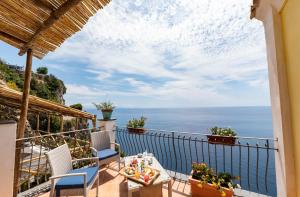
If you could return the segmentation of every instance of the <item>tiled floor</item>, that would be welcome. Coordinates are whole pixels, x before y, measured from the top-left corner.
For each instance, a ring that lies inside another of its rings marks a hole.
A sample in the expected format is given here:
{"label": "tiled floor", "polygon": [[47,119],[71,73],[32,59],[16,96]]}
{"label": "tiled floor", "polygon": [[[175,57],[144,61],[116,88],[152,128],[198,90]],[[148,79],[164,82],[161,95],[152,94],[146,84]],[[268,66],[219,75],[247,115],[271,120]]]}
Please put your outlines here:
{"label": "tiled floor", "polygon": [[[108,168],[104,168],[100,171],[99,176],[100,176],[99,197],[127,197],[128,192],[127,189],[127,183],[123,176],[119,175],[117,168],[118,168],[116,163],[114,163],[109,166],[109,170]],[[184,182],[173,181],[172,184],[172,197],[186,197],[190,196],[190,186],[188,183]],[[267,197],[267,196],[247,191],[243,190],[237,189],[235,191],[235,196],[242,197]],[[94,186],[91,191],[90,191],[88,196],[91,197],[95,197],[96,195],[96,187]],[[168,197],[168,193],[167,186],[166,184],[163,188],[163,197]],[[49,197],[49,192],[44,194],[40,195],[40,197]],[[135,193],[134,192],[133,197],[139,197],[139,193]],[[156,196],[152,196],[150,197],[154,197]]]}
{"label": "tiled floor", "polygon": [[[99,193],[99,197],[127,197],[127,185],[126,181],[123,176],[119,175],[117,171],[112,169],[117,169],[117,166],[115,164],[111,164],[109,169],[105,168],[100,171],[100,180]],[[190,196],[190,185],[183,182],[179,182],[175,181],[173,182],[172,183],[172,188],[173,190],[172,197],[183,197]],[[89,193],[89,197],[95,197],[96,189],[96,187],[93,187],[91,191]],[[168,195],[167,185],[166,184],[163,188],[163,197],[167,197]],[[39,196],[42,197],[49,197],[49,192]],[[132,197],[139,197],[138,193],[134,193]]]}

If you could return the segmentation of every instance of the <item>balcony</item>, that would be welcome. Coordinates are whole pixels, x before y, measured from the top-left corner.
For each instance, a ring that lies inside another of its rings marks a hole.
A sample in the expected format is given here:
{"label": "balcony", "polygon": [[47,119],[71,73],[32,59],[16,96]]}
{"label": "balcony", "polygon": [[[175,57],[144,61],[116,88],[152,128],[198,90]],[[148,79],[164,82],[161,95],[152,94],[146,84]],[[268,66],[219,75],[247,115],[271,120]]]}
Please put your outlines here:
{"label": "balcony", "polygon": [[[114,131],[110,131],[116,136],[116,140],[121,146],[121,153],[127,155],[134,155],[145,151],[152,152],[173,179],[172,184],[172,196],[190,196],[190,186],[188,182],[188,175],[190,174],[192,162],[205,162],[217,172],[228,172],[241,178],[236,182],[241,185],[242,189],[235,189],[235,195],[242,196],[276,196],[276,190],[274,158],[274,151],[277,151],[276,146],[276,140],[264,138],[259,138],[239,137],[234,146],[232,146],[208,143],[206,135],[196,133],[173,132],[157,130],[148,130],[143,134],[130,133],[125,129],[119,128]],[[69,147],[74,158],[90,157],[90,134],[91,130],[80,130],[53,134],[40,135],[40,132],[35,131],[32,136],[22,139],[22,147],[20,147],[22,153],[21,164],[21,173],[19,187],[19,196],[49,196],[49,186],[48,179],[51,174],[49,165],[44,155],[44,153],[64,143],[68,143]],[[116,163],[112,163],[108,168],[102,167],[100,173],[99,196],[127,196],[127,185],[124,179],[117,171],[118,168]],[[96,189],[94,188],[90,191],[90,196],[95,196]],[[163,196],[167,196],[167,187],[163,187]],[[81,167],[87,163],[79,164],[75,167]]]}

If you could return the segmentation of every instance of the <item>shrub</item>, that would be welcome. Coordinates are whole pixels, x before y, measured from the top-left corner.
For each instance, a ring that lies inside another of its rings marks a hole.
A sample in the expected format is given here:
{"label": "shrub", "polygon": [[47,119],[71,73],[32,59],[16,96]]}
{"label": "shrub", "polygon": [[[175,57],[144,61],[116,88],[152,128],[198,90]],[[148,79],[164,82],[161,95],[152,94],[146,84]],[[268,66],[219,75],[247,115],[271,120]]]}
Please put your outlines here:
{"label": "shrub", "polygon": [[146,118],[142,116],[140,119],[135,119],[134,117],[131,121],[130,119],[127,124],[127,128],[143,128],[145,124]]}
{"label": "shrub", "polygon": [[7,81],[7,86],[12,89],[15,90],[19,91],[19,89],[16,84],[15,82],[9,81],[8,83]]}
{"label": "shrub", "polygon": [[234,130],[230,128],[224,128],[214,127],[209,129],[212,135],[214,135],[227,136],[232,137],[237,135],[235,131],[236,130]]}
{"label": "shrub", "polygon": [[82,110],[83,108],[82,104],[78,103],[76,104],[70,105],[70,107],[75,109]]}
{"label": "shrub", "polygon": [[40,74],[47,75],[48,73],[48,68],[46,67],[38,67],[40,68],[36,68],[38,69],[36,70],[38,74]]}

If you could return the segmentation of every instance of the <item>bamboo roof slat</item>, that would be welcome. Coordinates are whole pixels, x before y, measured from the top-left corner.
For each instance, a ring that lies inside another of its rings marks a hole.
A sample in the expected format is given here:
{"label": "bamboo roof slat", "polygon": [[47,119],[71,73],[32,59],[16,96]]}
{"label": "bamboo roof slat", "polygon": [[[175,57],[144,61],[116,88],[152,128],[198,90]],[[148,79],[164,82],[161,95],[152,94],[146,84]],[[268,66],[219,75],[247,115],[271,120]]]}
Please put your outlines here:
{"label": "bamboo roof slat", "polygon": [[[53,102],[34,96],[30,95],[32,96],[29,96],[29,110],[31,110],[34,112],[43,112],[51,114],[62,115],[77,117],[90,119],[94,119],[96,115],[85,112],[69,107]],[[0,104],[2,104],[16,108],[19,108],[21,104],[22,96],[22,92],[16,91],[4,86],[0,86]]]}
{"label": "bamboo roof slat", "polygon": [[77,32],[81,30],[88,21],[91,16],[95,15],[98,10],[103,8],[107,4],[109,3],[109,0],[0,0],[0,39],[15,47],[20,49],[19,55],[23,55],[30,47],[33,51],[33,55],[38,58],[43,58],[49,51],[53,51],[63,43],[68,38]]}

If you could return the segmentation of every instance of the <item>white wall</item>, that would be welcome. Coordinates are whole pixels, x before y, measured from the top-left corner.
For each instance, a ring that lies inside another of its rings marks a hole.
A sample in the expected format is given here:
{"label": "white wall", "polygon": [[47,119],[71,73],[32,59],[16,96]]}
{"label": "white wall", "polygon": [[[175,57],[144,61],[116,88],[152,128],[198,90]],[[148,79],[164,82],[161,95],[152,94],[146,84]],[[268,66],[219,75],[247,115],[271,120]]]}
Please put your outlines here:
{"label": "white wall", "polygon": [[17,124],[14,122],[1,122],[0,120],[0,196],[3,197],[9,197],[13,196],[13,189],[14,169],[15,150],[16,134]]}

